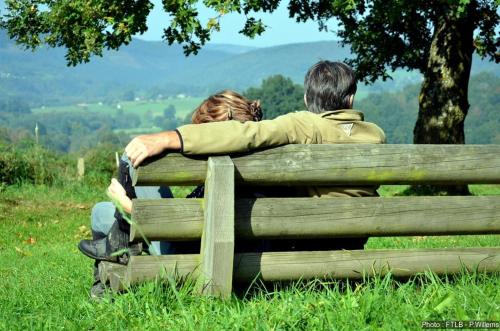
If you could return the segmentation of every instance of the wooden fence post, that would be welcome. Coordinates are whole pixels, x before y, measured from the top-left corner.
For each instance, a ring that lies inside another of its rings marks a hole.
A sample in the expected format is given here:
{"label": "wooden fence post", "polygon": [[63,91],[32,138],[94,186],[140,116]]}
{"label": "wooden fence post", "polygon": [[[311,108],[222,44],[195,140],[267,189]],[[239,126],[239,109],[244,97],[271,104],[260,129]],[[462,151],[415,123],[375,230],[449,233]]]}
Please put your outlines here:
{"label": "wooden fence post", "polygon": [[39,143],[39,129],[38,124],[36,121],[35,130],[35,141],[38,146]]}
{"label": "wooden fence post", "polygon": [[84,158],[78,158],[77,168],[77,172],[78,178],[79,180],[83,179],[85,172],[85,167]]}
{"label": "wooden fence post", "polygon": [[119,162],[120,158],[119,157],[118,152],[115,152],[115,158],[117,170],[119,167]]}
{"label": "wooden fence post", "polygon": [[230,296],[232,288],[234,250],[234,166],[229,156],[221,156],[208,158],[207,174],[205,188],[205,198],[204,227],[201,242],[201,266],[200,283],[202,293],[208,295],[219,296],[225,298]]}

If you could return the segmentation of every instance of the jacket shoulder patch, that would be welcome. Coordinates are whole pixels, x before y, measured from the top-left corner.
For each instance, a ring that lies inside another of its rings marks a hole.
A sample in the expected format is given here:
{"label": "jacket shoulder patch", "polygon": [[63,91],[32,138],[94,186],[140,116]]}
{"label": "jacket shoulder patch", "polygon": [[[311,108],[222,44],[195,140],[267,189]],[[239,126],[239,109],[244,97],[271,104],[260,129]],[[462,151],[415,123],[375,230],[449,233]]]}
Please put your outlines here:
{"label": "jacket shoulder patch", "polygon": [[339,125],[341,126],[341,127],[344,132],[345,132],[347,136],[351,136],[351,133],[354,123],[344,123]]}

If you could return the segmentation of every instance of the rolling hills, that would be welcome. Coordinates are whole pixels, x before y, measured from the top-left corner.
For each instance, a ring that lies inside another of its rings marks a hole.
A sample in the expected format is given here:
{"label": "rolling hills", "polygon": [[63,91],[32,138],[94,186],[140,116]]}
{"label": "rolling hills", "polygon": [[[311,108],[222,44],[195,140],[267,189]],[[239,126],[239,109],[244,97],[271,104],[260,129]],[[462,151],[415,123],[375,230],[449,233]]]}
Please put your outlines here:
{"label": "rolling hills", "polygon": [[[253,48],[234,45],[215,44],[206,46],[197,56],[185,57],[179,45],[169,46],[162,42],[143,41],[136,39],[129,45],[122,48],[118,51],[106,51],[103,57],[95,57],[89,63],[67,68],[64,56],[64,50],[43,48],[35,52],[23,50],[7,37],[4,31],[0,31],[0,98],[16,97],[27,100],[31,106],[68,104],[73,103],[112,100],[121,100],[125,91],[134,91],[136,95],[149,98],[162,94],[167,95],[183,94],[203,96],[223,88],[229,88],[240,90],[259,85],[262,79],[274,74],[282,74],[301,84],[307,68],[313,63],[321,59],[341,60],[350,56],[349,50],[332,41],[293,44],[264,48]],[[406,72],[401,70],[395,73],[395,80],[384,82],[378,82],[372,86],[359,88],[360,92],[386,91],[400,89],[408,84],[421,81],[420,75],[415,72]],[[476,58],[472,69],[479,68],[500,75],[500,66]]]}

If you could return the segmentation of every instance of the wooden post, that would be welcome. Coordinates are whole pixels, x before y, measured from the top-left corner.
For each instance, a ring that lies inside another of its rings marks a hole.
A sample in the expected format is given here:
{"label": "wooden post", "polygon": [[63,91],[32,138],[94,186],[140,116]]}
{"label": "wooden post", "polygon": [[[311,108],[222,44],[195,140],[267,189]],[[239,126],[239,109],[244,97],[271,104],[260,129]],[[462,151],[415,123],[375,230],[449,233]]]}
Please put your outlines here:
{"label": "wooden post", "polygon": [[85,165],[84,158],[78,158],[77,170],[78,178],[79,180],[83,179],[85,172]]}
{"label": "wooden post", "polygon": [[112,273],[116,273],[125,272],[126,266],[121,264],[111,262],[101,261],[98,267],[99,277],[102,283],[107,284],[110,280],[110,276]]}
{"label": "wooden post", "polygon": [[117,269],[109,273],[109,281],[111,289],[115,292],[119,292],[128,289],[130,285],[127,279],[127,274],[126,269]]}
{"label": "wooden post", "polygon": [[35,141],[38,146],[39,143],[39,129],[38,124],[36,121],[35,130]]}
{"label": "wooden post", "polygon": [[230,296],[232,288],[233,267],[234,253],[234,166],[229,156],[221,156],[219,157],[210,157],[208,161],[207,174],[205,188],[205,203],[204,226],[201,243],[201,267],[200,284],[202,293],[208,295],[219,296],[225,298]]}

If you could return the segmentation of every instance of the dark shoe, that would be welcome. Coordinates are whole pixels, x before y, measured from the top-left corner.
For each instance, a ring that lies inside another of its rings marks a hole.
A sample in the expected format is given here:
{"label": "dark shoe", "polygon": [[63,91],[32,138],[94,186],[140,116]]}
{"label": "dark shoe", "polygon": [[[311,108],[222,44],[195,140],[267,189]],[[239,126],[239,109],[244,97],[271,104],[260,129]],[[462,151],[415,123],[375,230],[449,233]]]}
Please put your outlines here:
{"label": "dark shoe", "polygon": [[121,257],[128,254],[129,234],[121,230],[117,222],[114,222],[108,234],[105,238],[93,240],[81,240],[78,246],[79,250],[85,255],[96,260],[100,260],[123,263],[120,258]]}

